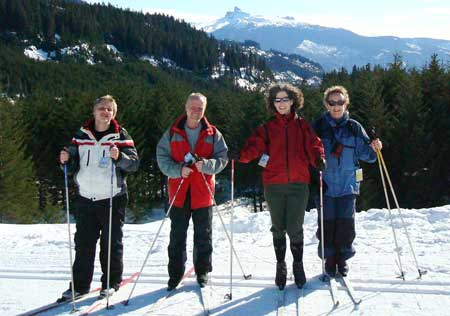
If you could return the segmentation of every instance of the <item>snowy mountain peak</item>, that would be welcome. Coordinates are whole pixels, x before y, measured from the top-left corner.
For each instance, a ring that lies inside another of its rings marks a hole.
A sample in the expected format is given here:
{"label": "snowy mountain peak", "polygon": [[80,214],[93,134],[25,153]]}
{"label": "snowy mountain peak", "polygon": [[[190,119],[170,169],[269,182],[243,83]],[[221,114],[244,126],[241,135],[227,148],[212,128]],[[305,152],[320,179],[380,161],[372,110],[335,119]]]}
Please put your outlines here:
{"label": "snowy mountain peak", "polygon": [[235,7],[233,11],[228,11],[223,18],[221,18],[211,23],[203,24],[197,24],[196,27],[198,27],[209,33],[210,33],[223,28],[227,26],[236,28],[257,27],[270,26],[281,27],[285,26],[286,27],[305,26],[309,25],[296,20],[293,16],[277,17],[266,17],[259,15],[252,15],[248,13],[243,11],[239,8]]}
{"label": "snowy mountain peak", "polygon": [[246,18],[250,17],[250,14],[247,13],[242,11],[240,8],[236,7],[235,6],[233,11],[228,11],[225,16],[226,19],[233,20],[241,18]]}

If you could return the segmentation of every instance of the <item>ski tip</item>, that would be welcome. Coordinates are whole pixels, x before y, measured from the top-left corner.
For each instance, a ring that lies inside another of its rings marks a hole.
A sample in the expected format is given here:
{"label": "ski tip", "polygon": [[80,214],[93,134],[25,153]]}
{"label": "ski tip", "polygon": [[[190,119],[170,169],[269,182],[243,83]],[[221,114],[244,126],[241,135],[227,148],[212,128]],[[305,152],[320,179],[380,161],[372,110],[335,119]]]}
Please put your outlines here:
{"label": "ski tip", "polygon": [[244,279],[247,280],[251,279],[252,278],[252,274],[247,274],[249,275],[244,275]]}

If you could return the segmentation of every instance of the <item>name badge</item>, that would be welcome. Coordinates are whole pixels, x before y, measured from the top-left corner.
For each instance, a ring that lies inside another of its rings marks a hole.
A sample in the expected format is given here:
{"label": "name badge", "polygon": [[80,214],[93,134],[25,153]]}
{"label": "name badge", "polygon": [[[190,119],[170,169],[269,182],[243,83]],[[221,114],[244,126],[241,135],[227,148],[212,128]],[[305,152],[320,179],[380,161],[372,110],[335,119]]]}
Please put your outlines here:
{"label": "name badge", "polygon": [[357,182],[361,182],[363,179],[363,170],[364,169],[360,168],[356,170],[356,180]]}
{"label": "name badge", "polygon": [[102,168],[108,168],[109,164],[109,163],[111,159],[110,157],[102,157],[99,161],[99,167]]}
{"label": "name badge", "polygon": [[265,154],[263,154],[260,159],[258,163],[258,165],[264,168],[267,166],[269,159],[270,158],[269,155]]}

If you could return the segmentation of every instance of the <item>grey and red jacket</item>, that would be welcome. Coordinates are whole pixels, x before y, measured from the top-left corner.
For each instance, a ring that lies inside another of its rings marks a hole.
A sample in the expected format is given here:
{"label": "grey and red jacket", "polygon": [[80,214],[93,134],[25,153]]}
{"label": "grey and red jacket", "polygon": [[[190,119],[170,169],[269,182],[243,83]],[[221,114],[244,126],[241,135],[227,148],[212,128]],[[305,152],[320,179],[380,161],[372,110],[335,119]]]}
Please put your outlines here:
{"label": "grey and red jacket", "polygon": [[258,127],[250,137],[241,151],[239,162],[247,163],[265,154],[270,156],[267,166],[263,170],[263,184],[310,183],[309,165],[315,167],[318,156],[324,157],[324,149],[320,140],[310,125],[304,119],[299,117],[294,113],[283,115],[276,113],[274,117],[264,124]]}
{"label": "grey and red jacket", "polygon": [[222,135],[215,126],[211,125],[204,116],[201,120],[201,129],[194,150],[191,149],[185,130],[185,126],[187,117],[184,115],[177,119],[175,123],[166,131],[158,143],[156,152],[158,165],[162,173],[169,177],[168,192],[169,190],[169,201],[172,201],[179,186],[182,180],[181,171],[184,164],[184,156],[190,152],[194,153],[204,161],[202,171],[206,180],[206,184],[201,173],[194,165],[190,166],[193,170],[189,177],[185,178],[174,201],[174,206],[181,209],[184,205],[188,190],[190,193],[190,206],[193,210],[206,207],[213,205],[213,200],[206,186],[207,184],[214,195],[215,179],[215,175],[222,171],[225,167],[228,161],[227,153],[228,149],[226,144]]}
{"label": "grey and red jacket", "polygon": [[[120,151],[119,157],[115,164],[113,183],[113,196],[127,193],[126,175],[136,171],[139,166],[139,160],[137,152],[132,139],[124,128],[120,127],[119,123],[114,119],[111,121],[112,131],[104,136],[98,141],[93,134],[94,124],[94,120],[90,119],[82,126],[72,139],[71,144],[67,147],[70,157],[67,165],[69,174],[74,174],[74,178],[81,196],[94,201],[111,198],[111,165],[112,161],[109,153],[110,147],[114,145],[118,147]],[[99,163],[103,159],[105,163]]]}

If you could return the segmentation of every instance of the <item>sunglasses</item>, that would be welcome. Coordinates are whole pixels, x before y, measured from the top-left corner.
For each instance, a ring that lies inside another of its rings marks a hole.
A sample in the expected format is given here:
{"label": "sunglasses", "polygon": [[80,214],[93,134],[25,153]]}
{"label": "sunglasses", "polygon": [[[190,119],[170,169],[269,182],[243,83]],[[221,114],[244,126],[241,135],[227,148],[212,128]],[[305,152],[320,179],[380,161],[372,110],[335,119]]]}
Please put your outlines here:
{"label": "sunglasses", "polygon": [[274,103],[282,103],[280,102],[286,103],[290,101],[290,98],[288,97],[285,97],[281,98],[276,98],[274,99]]}
{"label": "sunglasses", "polygon": [[347,102],[344,100],[335,101],[333,100],[328,100],[327,103],[331,106],[342,106]]}

